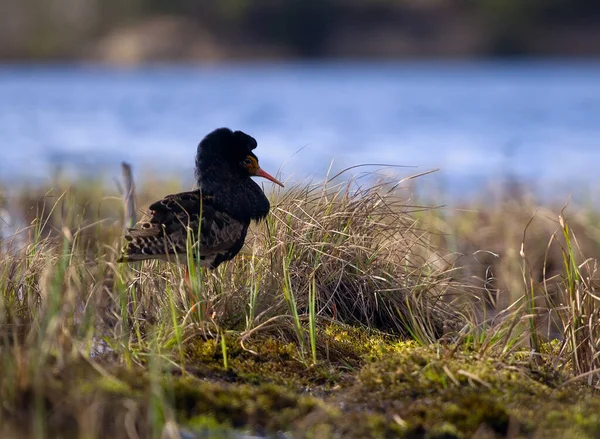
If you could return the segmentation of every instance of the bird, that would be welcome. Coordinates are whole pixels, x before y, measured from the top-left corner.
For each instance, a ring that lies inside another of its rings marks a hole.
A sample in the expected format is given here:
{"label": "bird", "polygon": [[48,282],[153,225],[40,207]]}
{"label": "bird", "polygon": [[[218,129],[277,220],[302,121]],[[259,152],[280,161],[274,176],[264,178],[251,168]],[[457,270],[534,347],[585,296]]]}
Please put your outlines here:
{"label": "bird", "polygon": [[148,206],[149,213],[125,234],[126,243],[118,262],[130,262],[154,259],[165,260],[171,262],[186,263],[189,250],[199,266],[215,269],[224,262],[233,259],[242,249],[250,222],[265,219],[270,209],[269,201],[260,187],[251,177],[263,177],[283,187],[281,182],[260,168],[257,156],[252,152],[257,146],[256,139],[241,131],[233,131],[228,128],[218,128],[205,136],[198,145],[195,161],[196,189],[170,195]]}

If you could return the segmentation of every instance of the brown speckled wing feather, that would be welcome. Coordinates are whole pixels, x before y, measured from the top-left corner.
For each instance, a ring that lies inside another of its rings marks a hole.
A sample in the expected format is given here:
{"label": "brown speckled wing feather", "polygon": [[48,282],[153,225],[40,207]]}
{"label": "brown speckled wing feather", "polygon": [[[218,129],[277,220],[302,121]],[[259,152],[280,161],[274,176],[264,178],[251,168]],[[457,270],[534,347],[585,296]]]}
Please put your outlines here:
{"label": "brown speckled wing feather", "polygon": [[[221,263],[234,257],[242,247],[246,236],[248,225],[232,217],[227,213],[216,208],[210,196],[202,196],[200,190],[170,195],[152,204],[149,208],[149,214],[131,229],[125,237],[128,241],[119,262],[136,261],[148,259],[160,259],[185,263],[188,237],[195,257],[201,265],[215,268]],[[200,245],[198,255],[198,241]]]}

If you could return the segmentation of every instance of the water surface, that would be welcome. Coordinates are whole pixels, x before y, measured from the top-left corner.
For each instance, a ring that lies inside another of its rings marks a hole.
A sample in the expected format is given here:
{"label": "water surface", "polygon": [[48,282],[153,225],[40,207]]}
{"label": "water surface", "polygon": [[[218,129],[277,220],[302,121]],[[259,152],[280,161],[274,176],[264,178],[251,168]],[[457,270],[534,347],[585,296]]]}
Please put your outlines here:
{"label": "water surface", "polygon": [[44,179],[58,163],[71,172],[118,174],[121,160],[131,161],[137,168],[191,181],[195,147],[203,135],[216,127],[227,126],[248,132],[259,140],[257,153],[266,171],[280,170],[287,181],[323,178],[333,159],[334,170],[360,163],[388,163],[415,167],[396,170],[401,176],[437,168],[442,170],[428,181],[454,194],[475,192],[488,182],[512,175],[541,187],[565,193],[598,186],[600,178],[596,170],[600,157],[600,63],[563,61],[541,62],[463,62],[295,64],[153,67],[130,70],[69,66],[7,66],[0,68],[0,126],[1,140],[0,181]]}

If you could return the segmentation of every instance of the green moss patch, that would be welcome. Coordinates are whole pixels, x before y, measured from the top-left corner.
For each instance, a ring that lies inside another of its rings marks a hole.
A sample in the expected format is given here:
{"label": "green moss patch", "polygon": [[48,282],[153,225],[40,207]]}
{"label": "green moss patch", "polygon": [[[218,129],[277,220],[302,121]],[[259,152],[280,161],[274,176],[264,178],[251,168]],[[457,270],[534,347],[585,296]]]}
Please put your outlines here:
{"label": "green moss patch", "polygon": [[600,394],[589,388],[575,384],[555,388],[556,383],[546,381],[547,376],[523,365],[513,366],[492,357],[481,358],[463,353],[450,354],[446,351],[414,346],[409,350],[404,346],[400,351],[389,354],[365,366],[358,375],[357,383],[346,395],[348,401],[358,407],[366,407],[386,414],[390,419],[399,418],[414,427],[419,426],[434,436],[443,433],[442,437],[470,437],[475,433],[484,431],[493,437],[504,437],[508,434],[539,437],[551,437],[559,432],[569,432],[570,437],[596,437],[600,432]]}
{"label": "green moss patch", "polygon": [[64,437],[77,437],[88,430],[88,419],[103,420],[102,431],[114,437],[127,437],[127,427],[143,435],[159,434],[168,424],[191,434],[209,434],[213,437],[226,437],[235,430],[270,437],[283,433],[302,438],[384,438],[553,437],[592,438],[600,435],[600,395],[589,387],[575,383],[562,386],[559,379],[523,362],[500,360],[491,356],[481,358],[457,349],[427,347],[359,330],[333,326],[324,331],[331,349],[353,353],[345,364],[338,354],[337,361],[311,365],[299,353],[297,345],[273,336],[247,340],[242,349],[239,339],[230,336],[227,341],[228,369],[224,367],[220,342],[200,338],[186,341],[186,371],[171,368],[167,360],[159,368],[95,363],[83,358],[45,369],[39,383],[22,383],[16,399],[4,406],[20,423],[20,432],[35,433],[35,418],[42,416],[46,435],[60,434]]}

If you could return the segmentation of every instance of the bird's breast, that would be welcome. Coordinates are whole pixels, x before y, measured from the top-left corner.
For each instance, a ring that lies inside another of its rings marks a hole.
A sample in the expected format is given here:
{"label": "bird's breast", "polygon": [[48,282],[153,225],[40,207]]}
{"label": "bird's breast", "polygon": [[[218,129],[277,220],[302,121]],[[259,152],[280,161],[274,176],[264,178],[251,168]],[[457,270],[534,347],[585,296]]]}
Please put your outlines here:
{"label": "bird's breast", "polygon": [[258,221],[266,217],[270,208],[270,204],[264,193],[256,183],[250,180],[250,184],[245,184],[236,189],[228,191],[223,191],[215,196],[215,200],[221,209],[226,212],[239,221],[248,224],[252,220]]}

